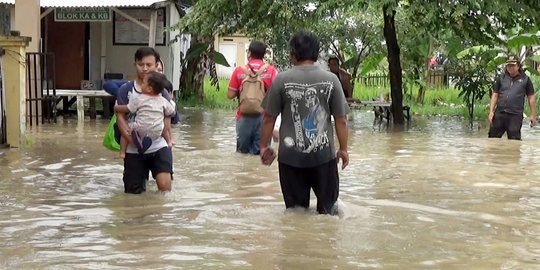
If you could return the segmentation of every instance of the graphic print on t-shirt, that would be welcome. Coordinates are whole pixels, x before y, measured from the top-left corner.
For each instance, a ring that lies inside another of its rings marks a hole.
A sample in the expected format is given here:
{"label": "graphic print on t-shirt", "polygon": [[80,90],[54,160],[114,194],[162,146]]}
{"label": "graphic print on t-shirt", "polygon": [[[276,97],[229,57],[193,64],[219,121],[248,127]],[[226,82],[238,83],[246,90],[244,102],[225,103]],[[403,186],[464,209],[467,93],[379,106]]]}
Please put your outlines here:
{"label": "graphic print on t-shirt", "polygon": [[328,147],[330,147],[330,143],[328,133],[328,113],[326,109],[333,89],[333,84],[330,82],[322,82],[311,85],[292,83],[285,83],[284,87],[286,96],[290,99],[290,103],[292,115],[292,120],[294,124],[294,134],[295,138],[285,137],[283,141],[287,147],[294,147],[304,153],[316,152]]}

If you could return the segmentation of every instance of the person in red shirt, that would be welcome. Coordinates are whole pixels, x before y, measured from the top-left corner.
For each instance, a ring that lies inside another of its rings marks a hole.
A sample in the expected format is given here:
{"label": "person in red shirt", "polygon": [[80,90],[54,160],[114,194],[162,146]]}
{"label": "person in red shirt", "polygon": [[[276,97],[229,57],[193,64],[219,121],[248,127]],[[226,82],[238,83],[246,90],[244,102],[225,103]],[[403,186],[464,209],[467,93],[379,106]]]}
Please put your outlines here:
{"label": "person in red shirt", "polygon": [[[236,134],[237,142],[236,151],[240,153],[259,155],[260,151],[259,147],[260,139],[260,133],[263,115],[242,115],[238,109],[236,115]],[[266,53],[266,45],[263,43],[258,41],[254,41],[250,43],[247,53],[248,62],[246,66],[249,71],[256,72],[265,64],[263,59]],[[239,65],[234,71],[231,77],[228,88],[227,96],[230,100],[240,96],[241,87],[242,81],[248,76]],[[277,73],[276,69],[272,65],[268,65],[265,70],[260,76],[264,83],[266,92],[268,90]]]}

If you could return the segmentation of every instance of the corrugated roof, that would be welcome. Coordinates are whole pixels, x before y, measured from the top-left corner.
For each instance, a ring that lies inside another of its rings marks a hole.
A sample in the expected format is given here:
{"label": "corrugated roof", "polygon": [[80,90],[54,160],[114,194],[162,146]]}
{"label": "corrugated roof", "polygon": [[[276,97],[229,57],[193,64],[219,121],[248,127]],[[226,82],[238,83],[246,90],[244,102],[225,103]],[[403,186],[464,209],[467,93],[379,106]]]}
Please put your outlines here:
{"label": "corrugated roof", "polygon": [[[163,0],[40,0],[40,6],[45,7],[148,7],[156,3],[167,2]],[[10,1],[14,3],[16,1]]]}
{"label": "corrugated roof", "polygon": [[[40,7],[148,7],[155,3],[166,2],[165,0],[40,0]],[[0,4],[15,4],[15,0],[0,0]]]}

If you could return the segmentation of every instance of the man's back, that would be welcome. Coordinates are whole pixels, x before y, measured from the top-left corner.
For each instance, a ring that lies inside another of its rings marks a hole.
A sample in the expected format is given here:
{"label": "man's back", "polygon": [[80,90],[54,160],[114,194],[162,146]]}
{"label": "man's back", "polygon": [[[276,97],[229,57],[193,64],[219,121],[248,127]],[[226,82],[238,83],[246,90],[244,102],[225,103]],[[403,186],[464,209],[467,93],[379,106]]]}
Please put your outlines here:
{"label": "man's back", "polygon": [[352,98],[352,86],[351,82],[352,76],[345,70],[341,68],[340,68],[338,74],[339,72],[339,79],[346,98]]}
{"label": "man's back", "polygon": [[316,66],[310,66],[296,66],[284,72],[278,74],[271,87],[264,104],[266,111],[272,115],[281,114],[280,148],[279,155],[280,162],[297,167],[312,167],[329,161],[335,158],[335,151],[331,115],[345,115],[349,110],[339,81],[335,75]]}
{"label": "man's back", "polygon": [[[247,76],[241,66],[237,66],[232,75],[230,80],[228,89],[230,90],[239,91],[242,82]],[[264,72],[262,72],[260,77],[263,81],[267,90],[270,86],[277,73],[276,69],[273,65],[269,65]],[[253,73],[257,72],[264,64],[264,61],[260,59],[253,59],[246,64],[246,67],[251,70],[251,68]]]}
{"label": "man's back", "polygon": [[[237,96],[240,96],[242,81],[248,76],[244,71],[243,67],[239,66],[234,71],[231,77],[228,88],[228,92],[235,92]],[[268,90],[277,73],[275,67],[271,65],[268,65],[265,70],[265,71],[261,73],[260,77],[264,83],[266,91]],[[258,71],[265,63],[262,59],[252,59],[245,66],[254,73]],[[236,118],[239,119],[242,115],[238,109],[237,111]]]}

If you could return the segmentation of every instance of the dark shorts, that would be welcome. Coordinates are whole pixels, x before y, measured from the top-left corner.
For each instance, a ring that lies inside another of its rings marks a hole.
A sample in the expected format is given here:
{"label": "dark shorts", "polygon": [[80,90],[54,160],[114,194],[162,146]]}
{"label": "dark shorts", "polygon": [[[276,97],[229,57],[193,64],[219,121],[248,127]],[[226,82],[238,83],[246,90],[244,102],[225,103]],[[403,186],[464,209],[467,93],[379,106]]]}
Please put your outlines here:
{"label": "dark shorts", "polygon": [[291,208],[298,207],[309,208],[310,200],[310,191],[312,188],[317,198],[317,211],[321,214],[329,214],[333,215],[337,214],[337,201],[339,193],[339,178],[337,160],[335,159],[323,164],[310,168],[301,168],[293,167],[279,162],[279,174],[281,187],[286,208]]}
{"label": "dark shorts", "polygon": [[501,138],[506,131],[508,139],[521,140],[521,130],[523,119],[523,114],[513,114],[502,112],[496,112],[493,118],[490,128],[488,136],[490,138]]}
{"label": "dark shorts", "polygon": [[124,160],[124,171],[123,178],[125,193],[139,194],[146,191],[146,181],[147,181],[149,172],[152,172],[152,176],[155,178],[157,174],[165,172],[166,173],[173,173],[172,168],[172,153],[171,149],[167,147],[164,147],[154,153],[144,154],[136,154],[126,153],[126,156]]}

